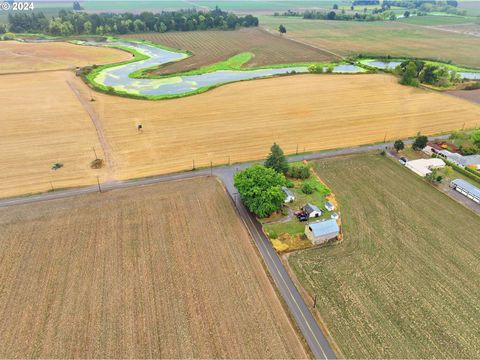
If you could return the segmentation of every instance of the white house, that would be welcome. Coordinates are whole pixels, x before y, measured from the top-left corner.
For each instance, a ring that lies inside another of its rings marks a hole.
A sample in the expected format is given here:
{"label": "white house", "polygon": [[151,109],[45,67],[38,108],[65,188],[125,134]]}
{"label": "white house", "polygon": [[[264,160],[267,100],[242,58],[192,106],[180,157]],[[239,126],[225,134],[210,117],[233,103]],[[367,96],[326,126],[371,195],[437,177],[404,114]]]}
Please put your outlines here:
{"label": "white house", "polygon": [[433,169],[436,169],[445,167],[445,162],[438,158],[431,158],[429,159],[420,159],[409,161],[404,165],[408,168],[420,176],[424,177],[431,173]]}
{"label": "white house", "polygon": [[464,156],[460,154],[456,153],[453,153],[447,150],[443,150],[439,152],[438,153],[438,154],[456,165],[464,168],[469,166],[473,167],[477,169],[480,169],[480,155],[470,155]]}
{"label": "white house", "polygon": [[293,202],[295,200],[295,196],[294,195],[287,187],[283,186],[282,189],[285,194],[286,198],[285,196],[284,202],[287,203]]}
{"label": "white house", "polygon": [[303,207],[303,211],[305,211],[309,217],[310,218],[320,217],[322,214],[321,210],[316,206],[312,204],[308,203]]}
{"label": "white house", "polygon": [[334,204],[328,201],[325,203],[325,207],[328,211],[332,211],[336,209],[335,208]]}
{"label": "white house", "polygon": [[305,234],[310,241],[315,245],[318,245],[332,239],[336,238],[339,234],[339,227],[336,220],[332,219],[311,223],[305,226]]}

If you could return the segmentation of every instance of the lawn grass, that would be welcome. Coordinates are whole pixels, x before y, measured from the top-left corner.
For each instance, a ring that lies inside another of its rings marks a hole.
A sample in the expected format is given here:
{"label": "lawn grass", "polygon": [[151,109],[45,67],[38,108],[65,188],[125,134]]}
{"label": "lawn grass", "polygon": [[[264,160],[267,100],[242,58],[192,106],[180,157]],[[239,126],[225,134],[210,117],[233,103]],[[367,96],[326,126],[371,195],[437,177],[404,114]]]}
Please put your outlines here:
{"label": "lawn grass", "polygon": [[436,189],[421,178],[388,157],[373,154],[327,159],[315,162],[315,168],[335,194],[342,207],[342,218],[344,241],[337,245],[297,252],[288,258],[297,277],[310,294],[317,296],[317,306],[326,324],[346,358],[478,358],[480,354],[478,325],[480,321],[480,313],[478,309],[480,268],[478,268],[480,248],[478,237],[480,218],[472,212]]}

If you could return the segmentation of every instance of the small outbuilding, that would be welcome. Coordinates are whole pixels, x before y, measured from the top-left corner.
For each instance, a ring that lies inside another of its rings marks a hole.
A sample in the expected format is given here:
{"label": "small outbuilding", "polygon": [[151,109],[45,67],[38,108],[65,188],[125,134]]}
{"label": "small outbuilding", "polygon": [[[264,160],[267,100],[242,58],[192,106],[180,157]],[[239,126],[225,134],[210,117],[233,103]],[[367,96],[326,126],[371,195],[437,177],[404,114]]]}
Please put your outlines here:
{"label": "small outbuilding", "polygon": [[312,218],[319,217],[322,215],[322,211],[316,206],[312,204],[309,203],[305,205],[302,210],[307,214],[309,218]]}
{"label": "small outbuilding", "polygon": [[283,186],[282,189],[282,190],[285,194],[286,198],[285,196],[284,202],[287,203],[293,202],[295,199],[295,197],[293,193],[287,187]]}
{"label": "small outbuilding", "polygon": [[327,211],[331,211],[335,210],[335,208],[334,204],[329,201],[328,200],[325,204],[325,207]]}
{"label": "small outbuilding", "polygon": [[478,204],[480,204],[480,189],[468,182],[462,179],[454,179],[456,180],[451,181],[450,186],[457,191]]}
{"label": "small outbuilding", "polygon": [[335,238],[339,235],[339,227],[336,220],[332,219],[321,221],[308,224],[305,227],[305,234],[310,241],[315,245],[318,245]]}

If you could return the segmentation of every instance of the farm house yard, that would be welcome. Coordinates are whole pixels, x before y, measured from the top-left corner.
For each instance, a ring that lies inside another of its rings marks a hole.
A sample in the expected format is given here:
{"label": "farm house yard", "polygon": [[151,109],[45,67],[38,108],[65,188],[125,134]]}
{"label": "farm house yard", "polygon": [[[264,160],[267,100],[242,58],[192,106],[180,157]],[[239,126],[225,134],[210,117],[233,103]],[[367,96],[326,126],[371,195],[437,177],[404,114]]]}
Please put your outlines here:
{"label": "farm house yard", "polygon": [[478,326],[480,319],[478,309],[480,268],[479,263],[480,244],[478,240],[479,217],[391,159],[377,155],[366,155],[326,159],[314,163],[315,169],[335,194],[342,207],[344,241],[334,246],[297,252],[289,257],[289,262],[297,276],[309,292],[317,295],[317,305],[326,324],[346,358],[478,358],[480,354]]}
{"label": "farm house yard", "polygon": [[[68,85],[66,81],[76,81],[75,77],[70,71],[51,72],[0,76],[0,97],[2,101],[0,128],[0,197],[4,197],[51,190],[52,184],[56,189],[66,187],[95,184],[97,174],[101,180],[105,179],[105,169],[94,170],[90,168],[90,164],[95,158],[92,147],[96,149],[99,158],[104,157],[93,123]],[[52,164],[57,162],[62,163],[63,167],[56,171],[51,170]]]}
{"label": "farm house yard", "polygon": [[254,53],[254,58],[247,63],[245,67],[250,67],[277,64],[285,64],[311,62],[322,62],[336,60],[335,56],[318,49],[292,41],[280,36],[271,34],[259,28],[244,28],[236,31],[205,31],[133,34],[122,36],[128,39],[142,39],[147,40],[176,49],[192,51],[193,55],[188,58],[178,62],[174,62],[163,66],[154,71],[153,74],[165,74],[191,70],[223,61],[237,54],[248,51]]}
{"label": "farm house yard", "polygon": [[[299,75],[270,79],[247,81],[224,86],[202,94],[179,99],[157,102],[127,99],[97,93],[94,105],[103,123],[107,138],[113,150],[116,176],[120,179],[148,176],[163,173],[191,170],[194,159],[196,167],[225,164],[245,161],[264,158],[272,142],[277,142],[287,154],[295,153],[298,144],[299,151],[316,151],[379,142],[388,139],[415,136],[419,131],[425,134],[434,134],[462,128],[476,127],[480,118],[480,107],[470,102],[436,93],[399,85],[396,78],[386,75],[323,75]],[[136,127],[139,122],[143,125],[143,133],[138,133]]]}
{"label": "farm house yard", "polygon": [[0,209],[0,309],[0,358],[307,358],[306,354],[268,278],[247,232],[220,183],[214,178],[197,178],[192,180],[172,182]]}
{"label": "farm house yard", "polygon": [[116,49],[97,47],[80,46],[64,42],[29,43],[14,41],[1,41],[0,44],[0,74],[36,71],[66,69],[73,69],[77,66],[81,67],[86,65],[110,63],[118,62],[131,59],[131,54]]}

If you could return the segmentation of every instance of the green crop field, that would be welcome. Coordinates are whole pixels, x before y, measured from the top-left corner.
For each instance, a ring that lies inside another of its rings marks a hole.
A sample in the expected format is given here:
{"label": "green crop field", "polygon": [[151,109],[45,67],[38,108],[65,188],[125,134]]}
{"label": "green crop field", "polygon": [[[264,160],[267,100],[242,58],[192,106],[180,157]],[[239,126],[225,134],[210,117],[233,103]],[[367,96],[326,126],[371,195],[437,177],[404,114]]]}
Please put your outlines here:
{"label": "green crop field", "polygon": [[478,233],[480,218],[390,158],[372,154],[322,160],[314,163],[315,170],[333,191],[340,205],[344,234],[343,243],[295,253],[289,257],[290,264],[307,291],[317,296],[317,306],[326,324],[346,358],[480,358],[479,308],[480,288],[480,244]]}
{"label": "green crop field", "polygon": [[277,31],[280,24],[284,24],[287,30],[286,36],[301,42],[337,53],[345,56],[358,54],[383,55],[389,55],[397,57],[415,57],[430,58],[445,61],[452,61],[459,65],[474,67],[480,67],[480,38],[476,37],[419,26],[404,24],[398,21],[386,22],[377,21],[373,22],[315,20],[306,20],[296,17],[290,17],[260,16],[260,24],[271,31]]}
{"label": "green crop field", "polygon": [[399,22],[404,23],[418,25],[426,26],[447,25],[465,24],[470,23],[474,23],[479,20],[477,17],[465,16],[436,16],[412,16],[408,18],[403,18],[398,20]]}

